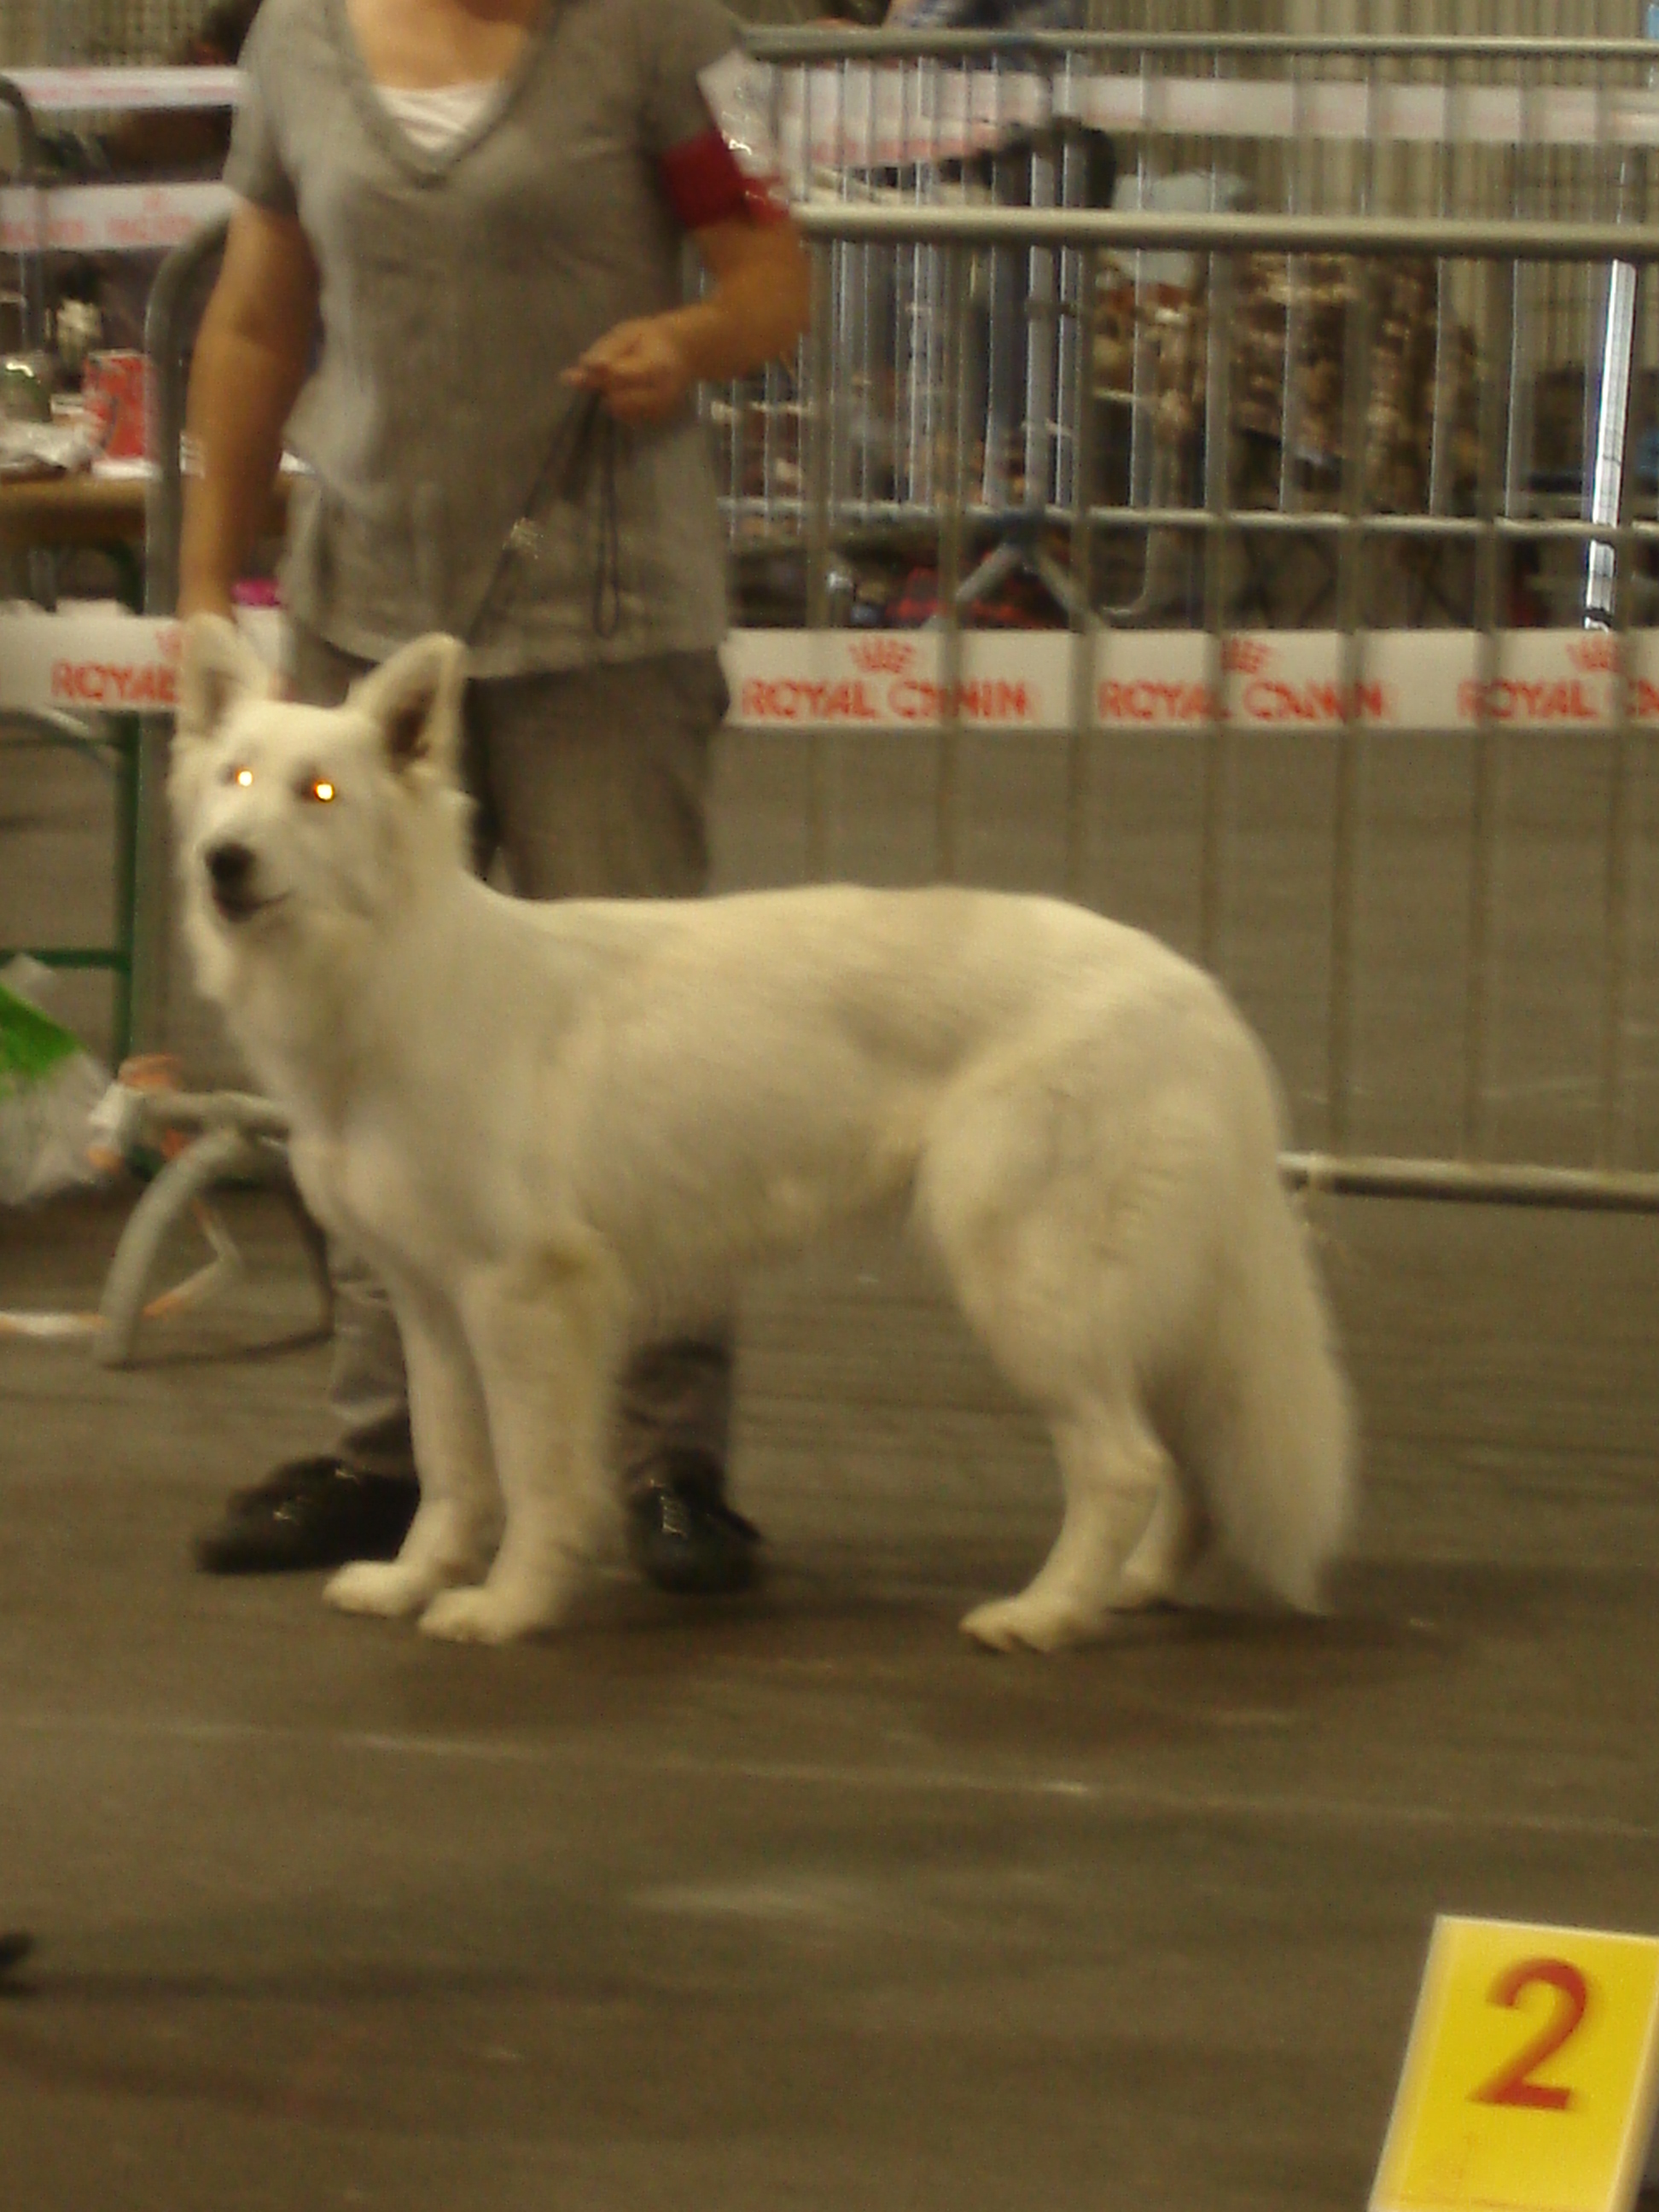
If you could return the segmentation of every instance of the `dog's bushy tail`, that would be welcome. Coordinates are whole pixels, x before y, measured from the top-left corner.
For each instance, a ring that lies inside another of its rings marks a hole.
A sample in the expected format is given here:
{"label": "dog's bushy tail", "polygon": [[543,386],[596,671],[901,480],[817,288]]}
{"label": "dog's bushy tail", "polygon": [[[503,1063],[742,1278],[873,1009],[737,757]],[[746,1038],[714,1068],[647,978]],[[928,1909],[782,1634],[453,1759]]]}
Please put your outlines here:
{"label": "dog's bushy tail", "polygon": [[1206,1501],[1230,1553],[1272,1592],[1300,1610],[1318,1609],[1327,1567],[1343,1546],[1354,1515],[1356,1436],[1352,1405],[1308,1236],[1279,1178],[1276,1153],[1250,1164],[1235,1242],[1230,1238],[1198,1402],[1198,1432],[1190,1438]]}

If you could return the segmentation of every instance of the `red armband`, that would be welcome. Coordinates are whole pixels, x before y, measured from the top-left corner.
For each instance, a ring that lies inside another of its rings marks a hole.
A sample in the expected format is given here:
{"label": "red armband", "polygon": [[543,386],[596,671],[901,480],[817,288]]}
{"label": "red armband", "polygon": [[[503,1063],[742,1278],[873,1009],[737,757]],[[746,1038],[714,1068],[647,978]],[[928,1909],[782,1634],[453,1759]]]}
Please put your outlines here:
{"label": "red armband", "polygon": [[746,173],[720,129],[712,128],[659,156],[659,169],[671,205],[684,228],[692,231],[741,216],[760,223],[782,220],[788,212],[774,179]]}
{"label": "red armband", "polygon": [[737,47],[697,74],[697,85],[712,127],[675,146],[659,159],[668,198],[681,222],[692,231],[740,215],[762,224],[781,221],[787,213],[770,119],[771,88],[769,73]]}

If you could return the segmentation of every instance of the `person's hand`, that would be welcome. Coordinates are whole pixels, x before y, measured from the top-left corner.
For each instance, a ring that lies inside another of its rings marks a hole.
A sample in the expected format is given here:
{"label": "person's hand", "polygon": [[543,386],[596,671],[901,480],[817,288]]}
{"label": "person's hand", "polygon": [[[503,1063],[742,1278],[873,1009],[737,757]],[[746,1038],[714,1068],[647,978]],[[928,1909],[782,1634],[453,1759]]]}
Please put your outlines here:
{"label": "person's hand", "polygon": [[676,411],[695,380],[692,364],[673,326],[674,317],[666,315],[623,321],[601,337],[565,374],[564,381],[579,388],[599,392],[610,414],[623,423],[661,420]]}

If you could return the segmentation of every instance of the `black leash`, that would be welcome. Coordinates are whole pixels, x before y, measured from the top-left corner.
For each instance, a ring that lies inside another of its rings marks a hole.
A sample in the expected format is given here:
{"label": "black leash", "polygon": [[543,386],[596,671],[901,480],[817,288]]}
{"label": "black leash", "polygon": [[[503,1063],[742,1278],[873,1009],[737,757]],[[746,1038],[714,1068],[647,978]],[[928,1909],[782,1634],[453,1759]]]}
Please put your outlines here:
{"label": "black leash", "polygon": [[561,419],[550,447],[523,502],[521,514],[507,534],[465,635],[471,642],[485,618],[504,574],[514,558],[537,558],[544,532],[536,517],[548,501],[586,511],[594,476],[599,476],[598,518],[591,617],[594,636],[605,641],[615,635],[621,617],[620,521],[617,473],[620,426],[605,407],[600,392],[584,392]]}

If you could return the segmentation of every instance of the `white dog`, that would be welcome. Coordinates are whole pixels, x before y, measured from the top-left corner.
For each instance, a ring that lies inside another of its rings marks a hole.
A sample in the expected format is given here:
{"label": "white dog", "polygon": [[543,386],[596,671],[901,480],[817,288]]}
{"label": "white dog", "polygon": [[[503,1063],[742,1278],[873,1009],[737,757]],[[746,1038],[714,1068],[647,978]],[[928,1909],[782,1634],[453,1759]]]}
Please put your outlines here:
{"label": "white dog", "polygon": [[1051,1648],[1102,1632],[1114,1610],[1170,1594],[1213,1535],[1284,1601],[1311,1607],[1351,1511],[1352,1420],[1314,1268],[1279,1177],[1277,1091],[1259,1045],[1215,983],[1146,936],[1054,901],[948,889],[890,894],[841,886],[679,902],[523,903],[487,889],[464,865],[465,804],[453,787],[464,651],[435,635],[408,647],[331,712],[272,699],[263,665],[228,622],[200,617],[187,629],[173,788],[191,939],[202,981],[292,1126],[292,1167],[315,1216],[384,1275],[404,1339],[422,1500],[399,1558],[337,1573],[326,1594],[344,1609],[420,1618],[433,1635],[498,1641],[550,1626],[564,1614],[614,1507],[603,1458],[611,1383],[643,1332],[719,1315],[747,1265],[853,1218],[908,1209],[1002,1373],[1048,1418],[1065,1486],[1064,1522],[1050,1557],[1025,1591],[970,1612],[963,1626],[986,1645]]}

